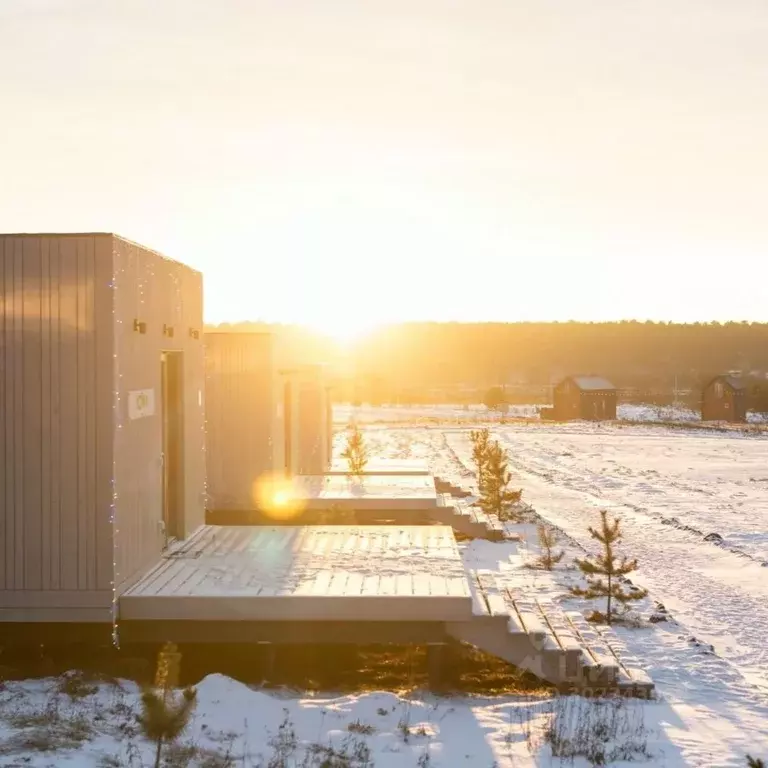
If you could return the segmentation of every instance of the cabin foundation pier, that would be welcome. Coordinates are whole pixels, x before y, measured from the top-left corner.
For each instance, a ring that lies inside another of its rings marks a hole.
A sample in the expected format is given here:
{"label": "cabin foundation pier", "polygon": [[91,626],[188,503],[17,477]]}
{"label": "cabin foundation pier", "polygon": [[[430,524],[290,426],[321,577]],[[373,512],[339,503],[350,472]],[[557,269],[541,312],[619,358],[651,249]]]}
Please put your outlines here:
{"label": "cabin foundation pier", "polygon": [[440,643],[431,643],[427,645],[427,668],[429,689],[435,693],[445,692],[447,683],[446,673],[447,645]]}
{"label": "cabin foundation pier", "polygon": [[277,654],[275,644],[262,641],[257,644],[257,657],[260,675],[263,683],[270,683],[274,678]]}

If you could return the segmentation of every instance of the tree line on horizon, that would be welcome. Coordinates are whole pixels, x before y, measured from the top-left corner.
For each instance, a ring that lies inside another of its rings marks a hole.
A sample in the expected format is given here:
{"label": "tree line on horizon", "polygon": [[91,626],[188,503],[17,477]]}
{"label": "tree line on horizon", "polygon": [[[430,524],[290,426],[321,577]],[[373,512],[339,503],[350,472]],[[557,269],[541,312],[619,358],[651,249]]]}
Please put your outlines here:
{"label": "tree line on horizon", "polygon": [[[619,322],[481,323],[406,323],[385,327],[365,336],[344,351],[344,369],[348,378],[354,378],[361,400],[389,402],[397,398],[418,401],[417,395],[442,390],[459,398],[461,392],[474,389],[484,392],[493,386],[504,385],[513,403],[517,395],[531,403],[531,395],[568,375],[600,375],[624,391],[637,390],[639,398],[656,395],[662,401],[678,394],[678,399],[695,403],[704,384],[716,375],[739,371],[749,387],[751,400],[765,400],[760,410],[768,410],[768,323],[679,323],[623,321]],[[334,340],[299,326],[255,322],[216,325],[219,330],[275,332],[291,357],[309,362],[340,362],[342,351]]]}

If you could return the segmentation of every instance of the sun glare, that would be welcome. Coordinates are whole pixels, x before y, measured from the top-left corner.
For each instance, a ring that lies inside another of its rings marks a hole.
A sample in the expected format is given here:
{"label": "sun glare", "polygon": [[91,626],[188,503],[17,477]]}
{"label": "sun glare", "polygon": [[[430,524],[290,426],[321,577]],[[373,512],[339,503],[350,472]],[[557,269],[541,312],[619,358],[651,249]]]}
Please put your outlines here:
{"label": "sun glare", "polygon": [[354,320],[352,322],[347,318],[327,318],[320,322],[314,324],[315,329],[319,332],[329,337],[342,346],[349,345],[357,341],[377,328],[379,324],[371,322],[367,323]]}
{"label": "sun glare", "polygon": [[263,514],[275,520],[288,520],[299,516],[303,510],[305,505],[303,500],[298,494],[290,481],[278,475],[261,477],[254,484],[253,495],[256,504]]}

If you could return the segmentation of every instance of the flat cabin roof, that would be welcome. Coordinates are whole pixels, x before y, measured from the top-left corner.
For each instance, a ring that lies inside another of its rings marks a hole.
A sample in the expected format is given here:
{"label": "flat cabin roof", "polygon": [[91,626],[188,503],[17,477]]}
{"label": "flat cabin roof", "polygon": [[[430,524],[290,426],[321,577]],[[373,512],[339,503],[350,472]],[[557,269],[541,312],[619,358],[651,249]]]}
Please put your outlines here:
{"label": "flat cabin roof", "polygon": [[326,474],[322,475],[301,475],[293,478],[293,491],[296,498],[305,503],[307,509],[327,509],[334,505],[344,509],[372,510],[431,509],[437,506],[438,495],[435,487],[434,478],[429,475],[366,474],[358,478],[343,474]]}
{"label": "flat cabin roof", "polygon": [[[369,461],[365,466],[364,475],[431,475],[428,465],[425,461],[415,459],[395,459],[377,458]],[[348,462],[343,459],[335,458],[332,463],[329,475],[348,475]]]}
{"label": "flat cabin roof", "polygon": [[472,617],[472,600],[466,573],[452,530],[447,526],[256,526],[246,527],[204,526],[178,549],[165,556],[143,579],[118,599],[119,618],[124,620],[269,621],[463,621]]}
{"label": "flat cabin roof", "polygon": [[17,238],[68,238],[97,237],[112,237],[132,246],[137,247],[164,260],[181,266],[202,276],[202,272],[175,258],[167,256],[163,253],[114,232],[100,231],[91,231],[89,232],[40,232],[0,233],[0,237]]}

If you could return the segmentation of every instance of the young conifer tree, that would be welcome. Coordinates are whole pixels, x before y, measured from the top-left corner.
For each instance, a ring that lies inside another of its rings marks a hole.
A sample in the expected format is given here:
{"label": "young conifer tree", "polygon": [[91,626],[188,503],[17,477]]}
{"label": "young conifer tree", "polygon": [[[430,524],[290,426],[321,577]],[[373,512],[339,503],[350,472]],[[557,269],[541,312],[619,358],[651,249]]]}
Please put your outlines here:
{"label": "young conifer tree", "polygon": [[189,687],[184,689],[180,696],[175,695],[173,689],[178,685],[180,656],[175,645],[168,642],[159,653],[154,687],[146,689],[141,698],[142,711],[138,721],[145,737],[156,744],[154,768],[160,768],[164,745],[172,743],[181,736],[188,725],[196,704],[196,689]]}
{"label": "young conifer tree", "polygon": [[747,764],[748,768],[766,768],[766,764],[763,760],[758,758],[754,758],[748,755],[747,758]]}
{"label": "young conifer tree", "polygon": [[632,601],[644,598],[647,594],[646,590],[624,591],[620,578],[636,570],[637,559],[629,560],[624,556],[619,562],[613,547],[621,541],[620,519],[616,518],[610,523],[605,510],[601,510],[601,525],[599,529],[588,528],[590,535],[602,544],[603,552],[594,558],[576,559],[575,562],[587,579],[587,589],[576,587],[571,588],[572,595],[588,599],[607,597],[606,621],[610,625],[612,621],[612,606],[613,600],[624,606]]}
{"label": "young conifer tree", "polygon": [[365,444],[363,435],[357,424],[352,424],[349,429],[347,439],[347,443],[345,448],[341,455],[348,462],[349,470],[349,474],[358,477],[363,476],[369,457],[368,450]]}
{"label": "young conifer tree", "polygon": [[553,552],[559,540],[555,531],[543,525],[539,525],[537,529],[539,543],[542,551],[537,560],[537,566],[551,571],[563,558],[565,554],[563,550],[557,553]]}
{"label": "young conifer tree", "polygon": [[490,432],[488,428],[484,428],[477,430],[473,430],[469,433],[472,445],[472,460],[475,465],[478,489],[482,493],[484,479],[484,475],[488,457],[488,451],[490,443]]}
{"label": "young conifer tree", "polygon": [[484,472],[484,479],[478,504],[484,512],[496,515],[501,520],[511,520],[518,521],[518,516],[510,513],[511,505],[519,501],[522,494],[522,490],[510,490],[511,473],[508,469],[508,458],[506,452],[496,440],[489,444]]}

